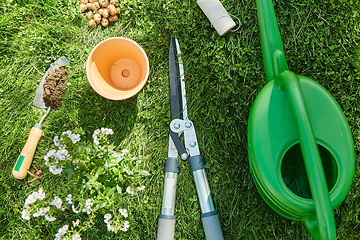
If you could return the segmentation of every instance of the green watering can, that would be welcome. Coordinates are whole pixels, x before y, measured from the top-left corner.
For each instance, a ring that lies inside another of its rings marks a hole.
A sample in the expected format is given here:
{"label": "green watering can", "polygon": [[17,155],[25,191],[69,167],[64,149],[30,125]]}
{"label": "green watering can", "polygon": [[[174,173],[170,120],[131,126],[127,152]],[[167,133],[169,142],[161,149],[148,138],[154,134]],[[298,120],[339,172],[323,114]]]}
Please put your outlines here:
{"label": "green watering can", "polygon": [[354,173],[355,161],[354,145],[349,127],[343,112],[333,97],[319,84],[309,78],[301,76],[289,71],[284,52],[273,6],[272,0],[257,0],[257,6],[260,30],[261,45],[265,72],[266,84],[257,97],[252,107],[248,124],[248,147],[250,168],[256,187],[267,204],[279,214],[292,220],[302,221],[314,239],[336,239],[336,231],[333,211],[345,198],[350,188]]}

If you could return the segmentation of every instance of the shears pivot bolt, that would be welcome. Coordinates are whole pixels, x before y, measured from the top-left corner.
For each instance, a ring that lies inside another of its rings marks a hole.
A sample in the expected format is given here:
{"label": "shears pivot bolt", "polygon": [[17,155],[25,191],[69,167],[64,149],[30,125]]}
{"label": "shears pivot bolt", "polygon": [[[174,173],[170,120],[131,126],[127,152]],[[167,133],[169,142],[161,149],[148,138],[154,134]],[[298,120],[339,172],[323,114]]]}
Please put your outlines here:
{"label": "shears pivot bolt", "polygon": [[183,153],[181,156],[182,161],[183,160],[186,160],[188,158],[188,154],[187,153]]}

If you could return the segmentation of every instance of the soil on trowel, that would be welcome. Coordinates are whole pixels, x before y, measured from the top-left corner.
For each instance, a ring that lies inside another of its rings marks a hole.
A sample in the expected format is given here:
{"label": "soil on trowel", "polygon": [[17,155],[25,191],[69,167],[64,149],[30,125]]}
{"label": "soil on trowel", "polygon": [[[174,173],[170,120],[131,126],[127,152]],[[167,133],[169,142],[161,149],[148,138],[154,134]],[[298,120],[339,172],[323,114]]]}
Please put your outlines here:
{"label": "soil on trowel", "polygon": [[66,82],[67,77],[66,68],[65,66],[62,66],[47,74],[47,75],[43,84],[43,100],[45,104],[46,108],[50,106],[52,110],[56,110],[59,109],[64,101],[63,99],[63,95],[65,92],[67,81]]}

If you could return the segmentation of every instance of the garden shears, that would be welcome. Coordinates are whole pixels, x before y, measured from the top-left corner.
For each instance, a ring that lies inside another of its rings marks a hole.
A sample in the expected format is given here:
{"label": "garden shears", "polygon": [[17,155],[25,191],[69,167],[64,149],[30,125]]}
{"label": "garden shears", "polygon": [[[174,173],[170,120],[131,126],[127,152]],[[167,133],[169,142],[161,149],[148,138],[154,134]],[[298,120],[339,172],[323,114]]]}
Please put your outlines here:
{"label": "garden shears", "polygon": [[[188,118],[187,111],[184,75],[182,61],[180,57],[180,51],[179,44],[176,38],[171,38],[170,42],[169,57],[169,72],[170,92],[171,118],[168,151],[168,156],[165,163],[165,176],[163,198],[161,212],[158,224],[157,240],[171,240],[174,238],[175,226],[175,218],[174,211],[177,175],[179,170],[178,154],[182,160],[188,160],[193,173],[199,201],[202,213],[201,216],[206,238],[208,240],[222,240],[223,236],[217,212],[215,211],[206,174],[204,158],[200,153],[195,131],[194,124]],[[179,138],[181,134],[184,134],[184,145]]]}

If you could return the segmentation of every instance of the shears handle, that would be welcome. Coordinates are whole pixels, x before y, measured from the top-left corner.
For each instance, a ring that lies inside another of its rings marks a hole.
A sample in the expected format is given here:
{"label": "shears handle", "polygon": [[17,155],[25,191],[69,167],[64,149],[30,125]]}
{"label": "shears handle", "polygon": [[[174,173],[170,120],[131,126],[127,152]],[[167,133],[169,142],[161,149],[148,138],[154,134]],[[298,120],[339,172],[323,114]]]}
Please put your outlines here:
{"label": "shears handle", "polygon": [[173,215],[167,216],[169,215],[162,215],[162,213],[159,217],[158,225],[157,240],[172,240],[174,239],[175,225],[175,216]]}
{"label": "shears handle", "polygon": [[165,163],[165,167],[164,169],[165,173],[164,188],[162,206],[161,213],[159,217],[158,225],[157,240],[174,240],[175,224],[175,220],[174,209],[175,205],[176,185],[177,177],[179,170],[179,163],[176,157],[168,157]]}
{"label": "shears handle", "polygon": [[196,155],[189,158],[190,167],[193,174],[197,192],[200,205],[202,213],[201,216],[206,238],[208,240],[224,240],[223,235],[220,224],[219,218],[217,213],[215,210],[211,194],[205,169],[205,164],[204,159],[202,155]]}

